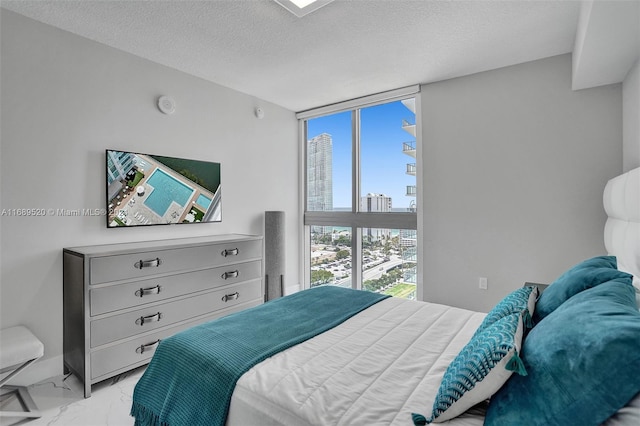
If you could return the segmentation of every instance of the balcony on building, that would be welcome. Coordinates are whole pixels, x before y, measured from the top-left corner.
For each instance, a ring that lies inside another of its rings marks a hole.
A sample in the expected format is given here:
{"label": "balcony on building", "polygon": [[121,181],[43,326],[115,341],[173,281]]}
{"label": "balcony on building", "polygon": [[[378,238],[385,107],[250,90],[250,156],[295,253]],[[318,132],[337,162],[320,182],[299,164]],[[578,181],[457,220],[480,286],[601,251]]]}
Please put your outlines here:
{"label": "balcony on building", "polygon": [[408,109],[415,114],[415,98],[408,98],[410,99],[405,99],[401,101],[404,106]]}
{"label": "balcony on building", "polygon": [[402,122],[402,129],[409,133],[410,134],[415,137],[416,135],[416,125],[414,121],[409,119],[403,119]]}
{"label": "balcony on building", "polygon": [[407,240],[403,242],[405,245],[401,247],[402,252],[401,255],[403,263],[417,263],[417,240]]}
{"label": "balcony on building", "polygon": [[416,158],[416,154],[415,141],[412,141],[408,142],[403,142],[403,153],[412,157],[412,158]]}
{"label": "balcony on building", "polygon": [[417,190],[415,185],[407,185],[406,188],[406,196],[408,196],[415,197],[417,193]]}
{"label": "balcony on building", "polygon": [[403,271],[403,280],[405,283],[409,283],[416,284],[417,282],[417,272],[416,268],[411,268]]}
{"label": "balcony on building", "polygon": [[409,283],[416,283],[417,268],[415,263],[417,259],[417,248],[414,244],[414,246],[406,247],[402,250],[402,259],[404,267],[403,270],[403,278],[404,282]]}
{"label": "balcony on building", "polygon": [[403,253],[403,260],[411,260],[416,261],[416,256],[415,248],[417,245],[417,230],[400,230],[400,246],[404,249],[413,248],[413,253],[409,252],[408,256],[413,256],[413,259],[405,258]]}
{"label": "balcony on building", "polygon": [[406,173],[407,175],[416,176],[416,163],[408,163],[406,166]]}

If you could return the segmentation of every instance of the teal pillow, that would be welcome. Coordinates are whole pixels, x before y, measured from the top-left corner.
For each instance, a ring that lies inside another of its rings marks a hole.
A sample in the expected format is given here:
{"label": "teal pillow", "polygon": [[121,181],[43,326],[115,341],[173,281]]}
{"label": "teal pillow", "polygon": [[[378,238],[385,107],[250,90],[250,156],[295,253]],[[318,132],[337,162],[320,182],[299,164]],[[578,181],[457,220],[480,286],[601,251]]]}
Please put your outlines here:
{"label": "teal pillow", "polygon": [[444,375],[433,406],[431,415],[428,419],[420,414],[413,413],[412,417],[415,425],[423,425],[433,422],[441,422],[456,417],[478,403],[487,399],[505,383],[514,371],[520,374],[527,374],[522,367],[522,363],[518,355],[522,339],[523,332],[522,313],[516,313],[504,317],[492,324],[472,338],[449,365]]}
{"label": "teal pillow", "polygon": [[524,341],[521,353],[523,363],[528,373],[526,377],[513,375],[507,382],[491,399],[485,419],[485,425],[582,425],[599,425],[625,405],[640,389],[640,313],[635,305],[635,297],[630,276],[613,280],[582,292],[574,296],[545,318],[531,330]]}
{"label": "teal pillow", "polygon": [[536,309],[533,318],[534,324],[536,324],[556,309],[568,299],[582,291],[596,286],[600,284],[617,278],[626,276],[627,274],[618,270],[616,256],[599,256],[584,261],[574,266],[564,273],[549,286],[545,290],[540,297],[536,305]]}
{"label": "teal pillow", "polygon": [[503,317],[516,313],[523,313],[523,320],[526,328],[532,328],[531,315],[534,313],[537,299],[539,294],[538,288],[534,286],[526,286],[515,290],[503,298],[487,315],[475,333],[476,335]]}

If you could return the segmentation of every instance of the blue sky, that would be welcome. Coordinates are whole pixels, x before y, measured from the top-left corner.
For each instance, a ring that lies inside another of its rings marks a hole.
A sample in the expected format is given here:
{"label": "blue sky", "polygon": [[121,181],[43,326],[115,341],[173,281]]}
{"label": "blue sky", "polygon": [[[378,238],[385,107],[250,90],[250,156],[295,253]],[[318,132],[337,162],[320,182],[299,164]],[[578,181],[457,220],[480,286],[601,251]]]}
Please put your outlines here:
{"label": "blue sky", "polygon": [[[408,207],[413,198],[405,195],[407,185],[416,185],[415,177],[406,174],[406,163],[415,163],[415,159],[402,152],[403,142],[415,141],[414,137],[402,129],[402,119],[415,123],[414,114],[399,101],[361,109],[361,196],[370,193],[381,193],[392,197],[393,208]],[[351,207],[351,112],[348,111],[308,120],[308,139],[323,133],[331,134],[333,143],[333,180],[334,208]]]}

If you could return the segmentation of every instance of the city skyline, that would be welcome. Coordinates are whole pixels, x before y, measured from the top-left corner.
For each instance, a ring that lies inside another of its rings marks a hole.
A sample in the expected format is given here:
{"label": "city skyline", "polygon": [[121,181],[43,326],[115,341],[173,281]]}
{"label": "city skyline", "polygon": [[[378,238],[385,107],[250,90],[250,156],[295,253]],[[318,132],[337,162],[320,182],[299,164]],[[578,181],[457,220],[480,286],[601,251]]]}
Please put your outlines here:
{"label": "city skyline", "polygon": [[[415,114],[399,101],[363,108],[361,112],[361,191],[360,198],[370,193],[381,194],[391,197],[393,209],[409,208],[414,198],[406,195],[406,186],[416,185],[416,177],[406,174],[406,165],[416,161],[402,152],[404,142],[414,142],[415,138],[402,128],[403,119],[415,124]],[[307,141],[323,133],[331,134],[333,150],[333,209],[351,208],[351,167],[352,163],[351,110],[308,120],[307,127]]]}

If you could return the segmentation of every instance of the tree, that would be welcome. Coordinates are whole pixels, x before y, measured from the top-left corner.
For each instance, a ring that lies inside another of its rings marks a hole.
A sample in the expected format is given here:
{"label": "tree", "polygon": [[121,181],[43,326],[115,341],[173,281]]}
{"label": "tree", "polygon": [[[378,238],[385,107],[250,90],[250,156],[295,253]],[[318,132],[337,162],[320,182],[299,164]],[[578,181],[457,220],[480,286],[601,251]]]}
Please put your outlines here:
{"label": "tree", "polygon": [[379,279],[368,280],[363,283],[363,289],[370,291],[377,291],[388,285],[394,284],[397,280],[402,278],[402,273],[400,269],[393,269],[382,275]]}
{"label": "tree", "polygon": [[188,169],[184,169],[177,172],[179,173],[188,179],[194,182],[199,185],[203,186],[203,183],[199,177]]}
{"label": "tree", "polygon": [[343,246],[351,246],[351,237],[349,236],[341,235],[339,236],[333,240],[333,244],[334,246],[338,246],[342,245]]}
{"label": "tree", "polygon": [[333,241],[330,234],[321,234],[315,233],[313,234],[312,235],[312,243],[315,244],[329,244]]}
{"label": "tree", "polygon": [[326,270],[311,270],[311,287],[319,285],[328,283],[332,281],[334,276],[333,273]]}
{"label": "tree", "polygon": [[347,250],[339,250],[336,254],[336,260],[340,260],[346,258],[347,258],[350,256],[350,252]]}

